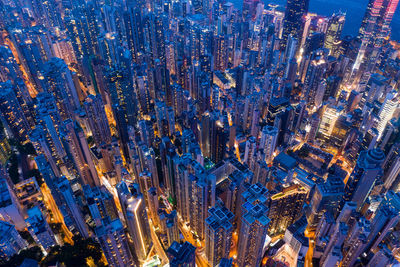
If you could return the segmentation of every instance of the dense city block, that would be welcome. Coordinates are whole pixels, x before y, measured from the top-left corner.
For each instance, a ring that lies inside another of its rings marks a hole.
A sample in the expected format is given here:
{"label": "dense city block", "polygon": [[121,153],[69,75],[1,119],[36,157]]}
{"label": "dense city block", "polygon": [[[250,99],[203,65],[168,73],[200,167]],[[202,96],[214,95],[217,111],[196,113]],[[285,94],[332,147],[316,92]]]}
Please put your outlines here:
{"label": "dense city block", "polygon": [[282,6],[268,0],[90,0],[0,0],[0,266],[81,266],[262,267],[360,267],[400,266],[400,46],[391,30],[399,0],[367,0],[354,36],[344,34],[344,25],[357,23],[344,11],[352,7],[345,6],[327,16],[309,11],[313,0],[287,0]]}

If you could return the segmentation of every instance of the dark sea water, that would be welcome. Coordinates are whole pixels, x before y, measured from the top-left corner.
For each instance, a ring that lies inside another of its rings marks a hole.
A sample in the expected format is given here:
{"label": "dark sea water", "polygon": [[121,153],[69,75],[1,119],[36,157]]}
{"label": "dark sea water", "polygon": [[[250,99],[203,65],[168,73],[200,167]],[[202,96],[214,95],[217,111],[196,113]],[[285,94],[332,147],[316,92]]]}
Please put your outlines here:
{"label": "dark sea water", "polygon": [[[357,35],[358,31],[368,3],[368,0],[310,0],[310,5],[309,12],[316,13],[322,15],[328,16],[335,12],[339,11],[346,12],[346,21],[343,32],[344,35]],[[392,39],[400,42],[400,3],[392,22]],[[265,4],[272,3],[277,4],[284,8],[286,4],[286,0],[264,0]],[[227,0],[234,4],[238,8],[242,7],[243,0]]]}

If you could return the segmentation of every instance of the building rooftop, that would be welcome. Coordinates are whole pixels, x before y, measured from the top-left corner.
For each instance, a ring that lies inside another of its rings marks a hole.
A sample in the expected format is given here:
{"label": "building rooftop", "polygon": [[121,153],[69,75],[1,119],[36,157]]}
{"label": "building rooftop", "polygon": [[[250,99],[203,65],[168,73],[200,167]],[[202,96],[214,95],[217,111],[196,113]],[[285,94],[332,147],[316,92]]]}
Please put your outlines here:
{"label": "building rooftop", "polygon": [[257,202],[260,203],[264,203],[267,201],[268,191],[266,188],[259,183],[258,183],[250,185],[248,183],[247,186],[247,190],[245,190],[242,194],[242,196],[246,202],[253,203]]}
{"label": "building rooftop", "polygon": [[215,231],[216,230],[221,228],[227,230],[231,229],[232,227],[231,221],[233,220],[234,216],[232,212],[224,206],[222,207],[216,206],[209,209],[208,212],[210,216],[206,219],[206,224]]}
{"label": "building rooftop", "polygon": [[295,159],[292,157],[283,152],[279,153],[274,159],[274,163],[283,168],[286,170],[291,170],[296,167],[297,163],[296,159]]}
{"label": "building rooftop", "polygon": [[15,227],[11,224],[5,221],[1,221],[0,219],[0,236],[3,237],[7,237],[9,232],[12,228],[13,228]]}
{"label": "building rooftop", "polygon": [[268,190],[263,186],[259,183],[250,185],[247,182],[244,186],[248,188],[242,193],[244,204],[242,205],[243,215],[243,220],[250,224],[251,224],[257,221],[262,225],[267,226],[270,220],[267,216],[268,212],[268,207],[267,209],[266,203],[268,199]]}
{"label": "building rooftop", "polygon": [[226,259],[228,258],[222,258],[219,264],[218,263],[218,267],[229,267],[233,266],[233,260],[232,258]]}
{"label": "building rooftop", "polygon": [[109,231],[114,232],[124,229],[123,228],[122,222],[118,219],[115,219],[108,224],[106,225],[102,225],[96,228],[95,230],[96,236],[100,237],[101,236],[106,235]]}
{"label": "building rooftop", "polygon": [[308,246],[308,239],[309,238],[305,237],[304,232],[307,226],[307,220],[305,216],[302,216],[302,217],[290,226],[287,229],[287,231],[291,232],[292,234],[302,245],[307,246]]}
{"label": "building rooftop", "polygon": [[185,242],[181,244],[177,242],[175,240],[167,250],[168,255],[170,259],[170,265],[171,267],[176,266],[185,266],[182,264],[189,263],[190,263],[194,261],[196,247],[189,243],[190,242]]}
{"label": "building rooftop", "polygon": [[32,259],[27,258],[25,259],[24,260],[21,265],[18,266],[20,267],[38,267],[39,265],[37,261]]}

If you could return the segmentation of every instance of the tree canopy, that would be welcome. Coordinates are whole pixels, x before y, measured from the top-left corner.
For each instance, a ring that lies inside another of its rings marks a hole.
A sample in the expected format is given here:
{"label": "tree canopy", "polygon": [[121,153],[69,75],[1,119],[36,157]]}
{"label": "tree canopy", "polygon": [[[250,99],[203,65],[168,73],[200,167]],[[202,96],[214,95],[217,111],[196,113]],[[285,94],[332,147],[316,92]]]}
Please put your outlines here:
{"label": "tree canopy", "polygon": [[101,261],[102,255],[102,251],[100,246],[97,242],[90,238],[84,239],[79,236],[73,236],[74,245],[69,244],[67,243],[62,246],[54,246],[46,257],[41,264],[42,266],[46,266],[60,262],[64,263],[68,267],[87,266],[87,259],[91,258],[96,266],[105,266]]}

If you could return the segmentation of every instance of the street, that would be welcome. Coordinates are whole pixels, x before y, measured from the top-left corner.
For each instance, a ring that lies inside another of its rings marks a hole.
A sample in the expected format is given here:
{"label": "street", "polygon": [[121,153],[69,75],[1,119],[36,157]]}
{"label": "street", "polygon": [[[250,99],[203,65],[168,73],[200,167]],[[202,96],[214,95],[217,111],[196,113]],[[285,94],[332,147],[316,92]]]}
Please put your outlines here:
{"label": "street", "polygon": [[69,230],[65,224],[64,222],[64,218],[57,206],[50,191],[50,190],[44,182],[41,187],[41,189],[43,196],[43,200],[45,204],[46,207],[51,210],[53,217],[54,221],[50,221],[53,223],[60,223],[62,226],[62,230],[65,236],[64,241],[68,243],[73,244],[73,240],[72,239],[73,235]]}

